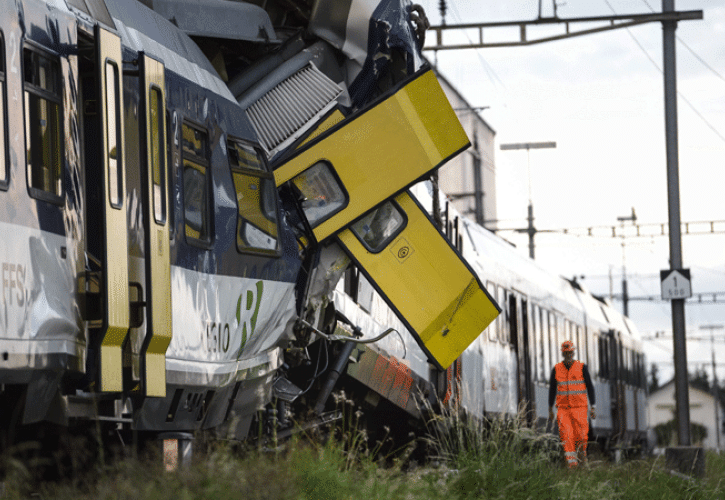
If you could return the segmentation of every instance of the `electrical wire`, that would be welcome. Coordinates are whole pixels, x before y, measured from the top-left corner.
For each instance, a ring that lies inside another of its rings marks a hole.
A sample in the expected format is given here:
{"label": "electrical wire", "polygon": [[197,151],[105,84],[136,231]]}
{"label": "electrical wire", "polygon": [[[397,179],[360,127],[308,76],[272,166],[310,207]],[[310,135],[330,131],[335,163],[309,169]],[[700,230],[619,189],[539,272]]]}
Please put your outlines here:
{"label": "electrical wire", "polygon": [[[700,62],[709,70],[719,78],[725,82],[725,77],[713,68],[703,59],[686,43],[678,36],[676,34],[676,39]],[[656,12],[654,8],[645,0],[641,1],[649,8],[651,12]]]}
{"label": "electrical wire", "polygon": [[[681,91],[677,90],[677,94],[688,106],[705,124],[709,128],[725,143],[725,135],[721,134],[700,112],[684,95]],[[661,74],[664,74],[662,69],[649,54],[636,37],[632,33],[629,28],[626,28],[627,32],[636,44],[642,51],[645,55]],[[604,1],[610,9],[614,15],[618,14],[608,0],[604,0]],[[651,8],[652,7],[647,4]]]}

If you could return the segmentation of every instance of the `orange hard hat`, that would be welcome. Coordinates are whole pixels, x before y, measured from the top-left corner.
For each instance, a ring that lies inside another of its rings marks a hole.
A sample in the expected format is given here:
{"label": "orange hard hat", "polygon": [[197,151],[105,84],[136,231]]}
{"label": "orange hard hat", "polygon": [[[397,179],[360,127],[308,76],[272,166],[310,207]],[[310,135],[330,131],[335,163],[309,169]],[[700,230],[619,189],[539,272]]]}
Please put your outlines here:
{"label": "orange hard hat", "polygon": [[574,346],[573,342],[569,341],[566,341],[562,343],[561,347],[561,351],[564,352],[574,351]]}

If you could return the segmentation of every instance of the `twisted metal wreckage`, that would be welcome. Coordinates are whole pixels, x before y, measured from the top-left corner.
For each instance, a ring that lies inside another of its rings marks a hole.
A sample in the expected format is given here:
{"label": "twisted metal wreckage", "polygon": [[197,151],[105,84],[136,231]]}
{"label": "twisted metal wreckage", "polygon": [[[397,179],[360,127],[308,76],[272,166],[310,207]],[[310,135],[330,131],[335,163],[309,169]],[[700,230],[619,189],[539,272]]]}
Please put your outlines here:
{"label": "twisted metal wreckage", "polygon": [[330,391],[356,345],[354,336],[376,337],[381,331],[361,331],[335,311],[332,293],[346,269],[358,268],[397,314],[435,370],[445,370],[498,314],[498,307],[457,251],[436,228],[408,188],[470,145],[432,70],[420,56],[425,19],[422,9],[405,1],[269,1],[258,4],[218,0],[5,0],[0,23],[0,88],[3,106],[0,208],[3,295],[0,373],[4,446],[28,436],[54,435],[45,428],[99,424],[109,436],[134,432],[154,440],[166,433],[208,430],[219,436],[245,439],[255,418],[268,428],[289,426],[288,411],[296,404],[314,409],[324,422]]}
{"label": "twisted metal wreckage", "polygon": [[3,448],[30,437],[56,447],[59,428],[100,432],[103,439],[165,440],[178,455],[198,431],[221,438],[242,439],[262,433],[285,435],[300,425],[318,425],[340,417],[329,394],[342,387],[364,411],[364,423],[373,431],[386,425],[402,436],[422,418],[421,406],[453,403],[473,416],[515,414],[523,404],[531,421],[545,419],[546,373],[559,342],[573,339],[593,372],[598,401],[609,401],[592,428],[598,438],[613,442],[642,443],[645,433],[642,342],[630,321],[574,283],[551,276],[481,227],[461,217],[455,244],[431,222],[429,184],[419,182],[471,144],[421,51],[427,21],[421,8],[403,0],[269,0],[253,3],[218,0],[4,0],[0,26],[0,214],[3,302],[0,312],[0,399]]}

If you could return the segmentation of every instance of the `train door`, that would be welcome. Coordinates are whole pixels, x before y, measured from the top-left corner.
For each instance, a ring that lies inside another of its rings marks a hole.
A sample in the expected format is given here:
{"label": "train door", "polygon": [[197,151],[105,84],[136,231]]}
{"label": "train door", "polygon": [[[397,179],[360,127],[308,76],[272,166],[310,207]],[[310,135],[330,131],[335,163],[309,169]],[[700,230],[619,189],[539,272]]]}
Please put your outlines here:
{"label": "train door", "polygon": [[172,337],[170,266],[170,219],[168,215],[168,194],[167,164],[165,67],[162,63],[141,52],[139,58],[139,78],[141,105],[140,133],[143,156],[140,162],[144,233],[144,255],[146,302],[146,333],[140,353],[141,388],[146,396],[161,397],[166,396],[166,352]]}
{"label": "train door", "polygon": [[517,381],[519,410],[524,412],[526,420],[530,422],[533,417],[533,402],[534,394],[531,367],[530,340],[528,328],[529,324],[527,301],[512,293],[509,297],[510,338],[515,352],[517,363]]}
{"label": "train door", "polygon": [[89,373],[97,384],[96,389],[105,392],[123,391],[123,377],[122,348],[129,329],[128,249],[126,225],[124,133],[122,117],[123,95],[121,88],[122,61],[120,37],[97,24],[93,38],[79,32],[79,73],[81,80],[85,183],[85,208],[86,274],[82,284],[85,316],[89,326]]}
{"label": "train door", "polygon": [[610,330],[607,335],[609,351],[609,366],[612,421],[613,434],[615,438],[623,439],[626,429],[625,390],[623,376],[623,367],[622,348],[618,332]]}
{"label": "train door", "polygon": [[428,69],[414,76],[389,96],[370,107],[339,122],[295,151],[294,156],[282,164],[275,166],[275,180],[278,186],[291,181],[302,199],[301,203],[315,238],[320,242],[335,235],[339,230],[424,177],[451,158],[470,146],[468,138],[445,95],[432,70]]}
{"label": "train door", "polygon": [[466,263],[434,225],[426,212],[408,192],[403,192],[391,200],[385,202],[337,234],[338,241],[385,300],[417,338],[418,343],[438,368],[447,369],[499,314],[499,308]]}

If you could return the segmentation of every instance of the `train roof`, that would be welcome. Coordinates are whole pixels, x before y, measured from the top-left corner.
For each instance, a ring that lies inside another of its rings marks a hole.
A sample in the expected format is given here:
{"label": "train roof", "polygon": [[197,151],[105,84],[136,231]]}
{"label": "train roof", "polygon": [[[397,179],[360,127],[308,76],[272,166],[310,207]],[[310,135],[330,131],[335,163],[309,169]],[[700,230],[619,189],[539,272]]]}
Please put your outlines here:
{"label": "train roof", "polygon": [[163,62],[167,70],[180,75],[236,104],[236,100],[205,55],[194,41],[174,24],[136,0],[104,0],[124,45],[136,51],[141,51]]}
{"label": "train roof", "polygon": [[[483,284],[487,286],[489,281],[520,293],[541,307],[558,312],[583,325],[602,331],[613,330],[620,333],[623,344],[629,347],[638,348],[641,344],[641,336],[633,322],[618,311],[606,300],[594,296],[581,284],[558,276],[545,269],[535,261],[515,250],[510,243],[460,214],[449,204],[449,218],[458,217],[461,228],[459,232],[463,238],[463,256],[476,273]],[[423,189],[421,184],[415,188],[415,195],[420,198],[424,206],[432,207],[430,188]]]}

